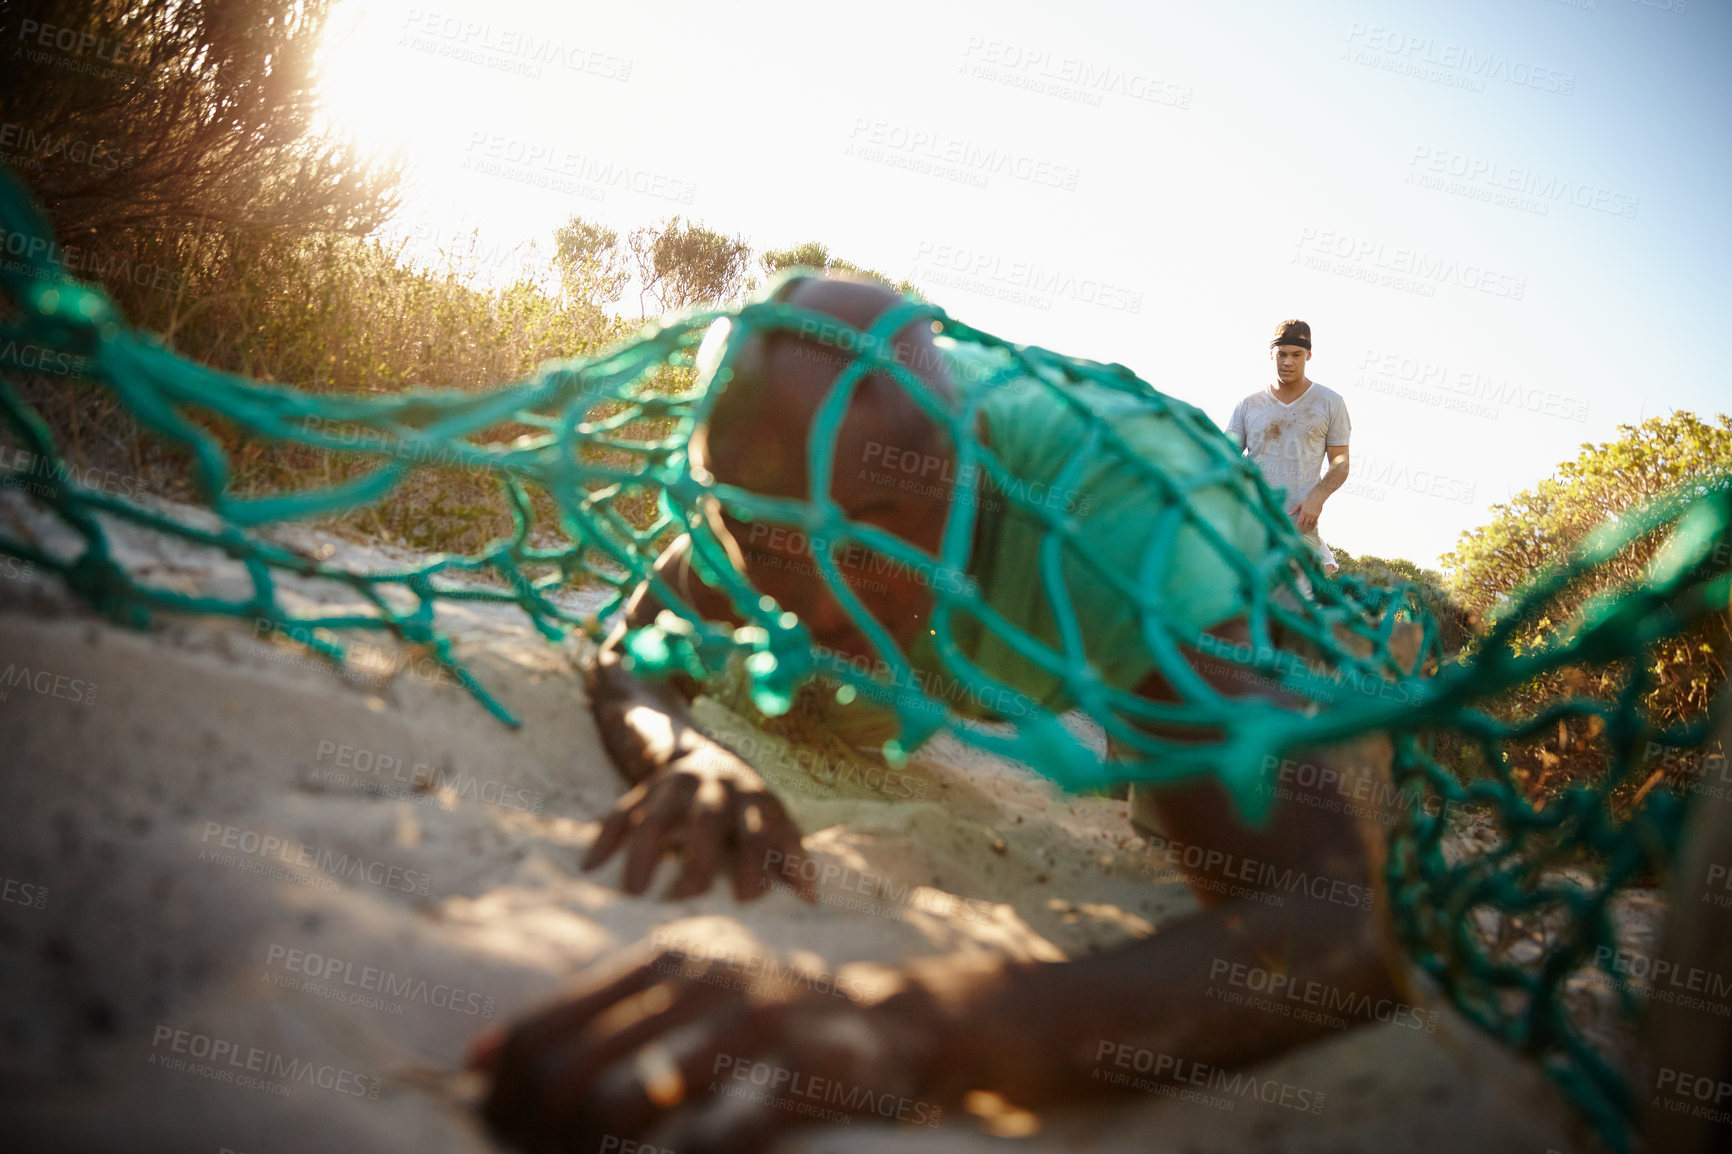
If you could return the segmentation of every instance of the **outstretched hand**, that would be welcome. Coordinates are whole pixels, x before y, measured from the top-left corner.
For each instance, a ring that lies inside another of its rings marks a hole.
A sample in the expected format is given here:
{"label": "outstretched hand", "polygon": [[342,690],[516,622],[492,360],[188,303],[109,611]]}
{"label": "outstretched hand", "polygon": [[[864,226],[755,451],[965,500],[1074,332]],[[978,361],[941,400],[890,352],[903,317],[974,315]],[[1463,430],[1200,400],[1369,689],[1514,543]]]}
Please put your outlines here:
{"label": "outstretched hand", "polygon": [[806,901],[816,900],[814,884],[799,867],[805,860],[800,831],[758,775],[725,748],[710,742],[651,774],[620,799],[582,863],[586,871],[602,865],[623,848],[625,852],[624,891],[635,896],[646,891],[662,858],[670,852],[681,859],[681,870],[666,896],[677,900],[707,892],[720,872],[731,876],[735,897],[744,902],[764,895],[779,875]]}
{"label": "outstretched hand", "polygon": [[605,1138],[640,1141],[690,1154],[760,1150],[781,1131],[847,1115],[936,1126],[945,1107],[922,1097],[939,1054],[939,1016],[914,1004],[921,996],[909,989],[875,1005],[860,1005],[832,987],[770,968],[748,975],[737,964],[670,952],[593,983],[590,988],[509,1028],[484,1035],[472,1045],[470,1063],[491,1080],[482,1115],[500,1138],[524,1150],[543,1152],[606,1149]]}
{"label": "outstretched hand", "polygon": [[674,900],[706,893],[719,873],[731,877],[735,896],[744,902],[764,895],[778,875],[806,901],[817,898],[813,882],[800,867],[806,862],[800,831],[759,775],[734,754],[697,730],[689,721],[684,702],[664,686],[646,686],[628,674],[616,655],[604,653],[587,675],[592,707],[606,749],[628,778],[636,783],[609,815],[582,865],[588,871],[625,850],[624,891],[634,895],[646,891],[661,860],[670,853],[681,861],[681,870],[666,897]]}

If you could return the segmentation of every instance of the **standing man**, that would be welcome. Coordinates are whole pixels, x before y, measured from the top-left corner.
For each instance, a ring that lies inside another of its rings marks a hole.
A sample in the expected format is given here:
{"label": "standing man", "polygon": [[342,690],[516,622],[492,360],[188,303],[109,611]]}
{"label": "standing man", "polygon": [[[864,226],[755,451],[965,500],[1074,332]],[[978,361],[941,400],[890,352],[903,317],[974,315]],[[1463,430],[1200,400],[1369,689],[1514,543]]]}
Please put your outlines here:
{"label": "standing man", "polygon": [[1270,355],[1275,365],[1276,379],[1272,385],[1242,400],[1234,410],[1225,430],[1257,464],[1270,488],[1284,490],[1286,509],[1305,539],[1318,551],[1330,576],[1337,568],[1334,557],[1319,535],[1318,522],[1324,502],[1348,479],[1350,419],[1341,395],[1308,379],[1304,370],[1312,355],[1311,327],[1304,320],[1290,319],[1279,323],[1271,341]]}

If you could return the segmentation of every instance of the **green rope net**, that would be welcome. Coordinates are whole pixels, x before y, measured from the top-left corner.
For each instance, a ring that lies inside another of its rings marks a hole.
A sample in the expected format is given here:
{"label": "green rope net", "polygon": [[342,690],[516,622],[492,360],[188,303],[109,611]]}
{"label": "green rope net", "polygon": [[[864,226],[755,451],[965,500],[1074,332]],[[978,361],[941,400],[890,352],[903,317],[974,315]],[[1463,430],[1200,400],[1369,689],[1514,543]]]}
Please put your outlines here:
{"label": "green rope net", "polygon": [[[1682,825],[1682,799],[1659,789],[1630,817],[1616,818],[1611,798],[1639,772],[1644,742],[1690,747],[1704,741],[1707,724],[1656,734],[1645,713],[1641,654],[1727,604],[1732,487],[1661,505],[1603,531],[1575,558],[1539,578],[1466,663],[1442,663],[1436,624],[1413,591],[1327,578],[1254,468],[1200,411],[1162,396],[1128,370],[1007,343],[910,299],[862,331],[772,300],[676,319],[592,359],[551,363],[532,377],[485,391],[427,390],[382,397],[323,395],[244,379],[189,362],[125,325],[99,289],[71,280],[56,266],[50,231],[16,181],[1,177],[0,341],[77,358],[81,378],[111,392],[142,428],[186,452],[210,516],[196,523],[160,503],[122,498],[78,483],[19,387],[29,374],[15,357],[0,358],[0,414],[28,463],[0,479],[69,528],[78,547],[59,551],[0,526],[0,551],[51,571],[103,613],[141,627],[155,610],[246,617],[342,663],[345,636],[378,631],[427,648],[485,708],[510,725],[514,719],[462,664],[434,615],[441,600],[515,604],[550,641],[581,631],[598,640],[630,593],[646,581],[667,610],[627,640],[639,673],[714,676],[739,659],[756,706],[773,716],[813,677],[894,714],[899,730],[883,751],[895,763],[939,731],[1029,765],[1071,789],[1213,776],[1256,821],[1273,801],[1270,767],[1283,755],[1381,729],[1395,736],[1403,820],[1392,837],[1387,879],[1395,921],[1413,958],[1484,1029],[1541,1060],[1616,1149],[1627,1146],[1632,1100],[1615,1066],[1586,1041],[1560,996],[1567,977],[1598,965],[1596,949],[1614,941],[1610,904],[1621,888],[1663,869]],[[848,519],[830,496],[835,438],[855,388],[881,372],[951,433],[958,475],[974,476],[1039,528],[1038,567],[1052,624],[1043,637],[998,612],[968,576],[980,501],[955,500],[937,557],[880,528]],[[781,331],[834,348],[847,362],[808,433],[809,498],[772,498],[720,483],[687,455],[748,334]],[[326,563],[265,539],[265,525],[335,515],[390,499],[414,470],[469,469],[498,479],[513,530],[479,552],[366,571]],[[1066,487],[1103,451],[1131,459],[1161,520],[1137,566],[1101,561],[1085,516],[1030,497],[974,431],[979,407],[1003,388],[1047,389],[1086,429],[1053,484]],[[796,528],[812,542],[811,563],[881,657],[867,665],[815,648],[804,623],[746,580],[716,524],[722,507],[740,521]],[[930,578],[936,601],[931,623],[943,688],[902,653],[843,578],[835,557],[855,545]],[[1134,609],[1143,642],[1180,701],[1152,702],[1108,681],[1093,664],[1065,586],[1080,568]],[[245,566],[249,593],[226,599],[144,583],[115,560],[110,535],[121,522],[222,552]],[[1526,800],[1505,750],[1566,718],[1598,716],[1610,755],[1607,773],[1542,806]],[[1158,579],[1184,533],[1226,568],[1250,644],[1218,644],[1169,622]],[[1632,541],[1670,525],[1672,534],[1643,585],[1593,604],[1557,642],[1520,654],[1510,640],[1552,598]],[[359,468],[341,483],[241,498],[216,426],[326,452]],[[1565,700],[1517,721],[1498,720],[1482,704],[1553,669],[1594,662],[1635,666],[1617,701]],[[894,357],[892,336],[917,321],[975,356],[947,399]],[[1193,463],[1180,474],[1140,455],[1098,411],[1106,396],[1167,417]],[[968,620],[1060,687],[1033,703],[974,664],[955,640]],[[685,534],[697,574],[728,597],[744,626],[708,621],[652,567],[663,548]],[[1538,956],[1517,962],[1495,951],[1466,914],[1484,908],[1512,916],[1563,911]],[[1200,648],[1316,705],[1303,711],[1217,691],[1194,672],[1183,648]],[[1451,862],[1442,848],[1447,814],[1469,804],[1497,815],[1503,840],[1497,850]],[[284,600],[282,576],[330,580],[355,592],[364,610],[294,612]],[[1222,535],[1202,494],[1240,492],[1267,547],[1250,556]],[[1106,763],[1057,719],[1064,707],[1082,708],[1122,747],[1122,759]],[[1466,785],[1436,755],[1442,732],[1481,751],[1485,772]],[[958,700],[1000,701],[1018,699],[1017,725],[985,724],[954,707]],[[603,603],[586,615],[561,606],[555,592],[574,585],[602,589]],[[1404,624],[1421,631],[1419,667],[1397,663],[1391,641]],[[1148,726],[1212,736],[1204,741],[1150,736]],[[701,342],[723,317],[730,339]]]}

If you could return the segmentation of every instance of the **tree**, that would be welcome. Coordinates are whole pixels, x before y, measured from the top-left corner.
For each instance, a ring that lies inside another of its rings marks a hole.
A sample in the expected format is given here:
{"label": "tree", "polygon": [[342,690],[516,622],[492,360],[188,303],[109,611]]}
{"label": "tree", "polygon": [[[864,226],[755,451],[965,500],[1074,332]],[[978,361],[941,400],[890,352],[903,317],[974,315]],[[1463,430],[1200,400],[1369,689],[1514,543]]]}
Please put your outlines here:
{"label": "tree", "polygon": [[790,248],[778,250],[768,250],[760,255],[759,262],[765,273],[772,276],[790,267],[807,267],[820,270],[836,267],[851,270],[855,267],[842,260],[832,261],[826,245],[816,241],[809,241]]}
{"label": "tree", "polygon": [[[1518,598],[1528,581],[1564,556],[1600,524],[1619,519],[1646,502],[1665,495],[1681,501],[1714,485],[1732,484],[1732,418],[1720,414],[1712,425],[1682,411],[1621,427],[1619,439],[1597,445],[1584,443],[1577,459],[1560,465],[1556,474],[1494,509],[1491,523],[1463,534],[1454,550],[1442,558],[1458,598],[1470,611],[1493,618]],[[1732,644],[1725,615],[1706,618],[1687,634],[1645,655],[1653,686],[1644,703],[1657,726],[1701,715],[1724,683]],[[1640,583],[1666,534],[1664,528],[1635,541],[1607,563],[1575,581],[1512,639],[1519,649],[1538,645],[1566,630],[1590,597]],[[1517,705],[1531,706],[1567,692],[1609,699],[1618,692],[1629,669],[1616,667],[1568,671],[1516,695]],[[1559,753],[1572,749],[1560,734]]]}
{"label": "tree", "polygon": [[817,241],[808,241],[790,248],[766,251],[759,256],[760,266],[766,274],[772,276],[790,267],[806,267],[821,271],[835,271],[876,279],[905,294],[920,295],[912,282],[905,279],[896,281],[886,274],[831,255],[826,245]]}
{"label": "tree", "polygon": [[567,302],[585,309],[599,310],[602,305],[615,303],[620,299],[630,278],[626,255],[621,249],[617,232],[574,215],[555,232],[555,262]]}
{"label": "tree", "polygon": [[331,0],[228,0],[222,3],[175,0],[14,0],[0,7],[0,115],[20,137],[9,151],[64,242],[114,245],[128,230],[178,230],[224,226],[277,233],[327,230],[363,236],[385,221],[396,206],[397,165],[370,163],[344,141],[314,132],[319,106],[313,55],[330,16]]}
{"label": "tree", "polygon": [[[1493,520],[1483,527],[1462,534],[1454,550],[1440,559],[1451,571],[1456,594],[1471,611],[1486,612],[1495,608],[1535,574],[1569,550],[1595,528],[1689,480],[1706,484],[1710,478],[1732,472],[1732,418],[1720,414],[1712,425],[1685,411],[1649,419],[1638,425],[1620,425],[1620,439],[1598,445],[1584,443],[1578,459],[1560,465],[1556,475],[1517,495],[1506,505],[1492,506]],[[1625,552],[1604,575],[1606,584],[1638,579],[1658,540]]]}
{"label": "tree", "polygon": [[646,297],[654,297],[662,313],[722,302],[738,296],[744,287],[751,247],[743,237],[729,238],[698,223],[684,222],[677,215],[659,226],[645,226],[631,232],[626,239],[639,275],[640,309],[647,316]]}

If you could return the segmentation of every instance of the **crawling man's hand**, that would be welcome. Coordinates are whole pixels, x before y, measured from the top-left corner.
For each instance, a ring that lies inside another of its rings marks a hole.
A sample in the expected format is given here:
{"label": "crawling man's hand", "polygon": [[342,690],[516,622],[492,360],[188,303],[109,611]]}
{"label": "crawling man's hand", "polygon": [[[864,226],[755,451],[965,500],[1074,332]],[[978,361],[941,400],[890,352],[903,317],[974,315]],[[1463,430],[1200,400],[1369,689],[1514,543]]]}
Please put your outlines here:
{"label": "crawling man's hand", "polygon": [[587,678],[593,711],[608,753],[634,785],[607,818],[582,867],[593,870],[624,849],[626,865],[622,885],[627,894],[645,893],[664,855],[679,858],[682,869],[666,896],[677,900],[707,892],[718,874],[727,872],[737,899],[747,901],[764,895],[779,875],[805,900],[816,900],[813,884],[799,867],[805,861],[800,832],[762,778],[737,756],[693,727],[683,700],[666,687],[646,685],[628,674],[617,654],[605,651],[590,669]]}
{"label": "crawling man's hand", "polygon": [[666,952],[592,974],[575,992],[508,1028],[481,1036],[471,1048],[470,1063],[491,1078],[483,1115],[497,1136],[519,1149],[540,1152],[591,1152],[631,1140],[688,1154],[752,1154],[785,1131],[844,1114],[930,1126],[939,1124],[947,1108],[927,1092],[937,1079],[944,1027],[929,995],[911,986],[871,1005],[774,971],[749,978],[735,964]]}

